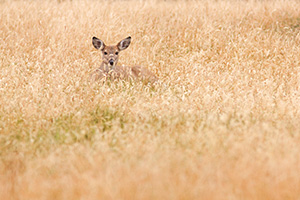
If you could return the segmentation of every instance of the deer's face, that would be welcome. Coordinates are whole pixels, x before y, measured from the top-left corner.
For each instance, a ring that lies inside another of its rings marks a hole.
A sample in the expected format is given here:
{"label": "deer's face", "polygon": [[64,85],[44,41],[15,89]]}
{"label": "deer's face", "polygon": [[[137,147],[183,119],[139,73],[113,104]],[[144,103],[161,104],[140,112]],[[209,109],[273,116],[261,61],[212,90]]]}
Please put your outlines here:
{"label": "deer's face", "polygon": [[117,64],[119,56],[119,51],[117,47],[115,46],[106,46],[101,50],[102,54],[102,62],[106,65],[108,65],[111,69],[115,69],[114,68]]}
{"label": "deer's face", "polygon": [[103,41],[95,37],[93,37],[92,42],[94,46],[96,49],[100,49],[102,53],[102,62],[107,66],[109,66],[110,70],[114,69],[118,62],[119,54],[119,52],[127,48],[129,45],[131,41],[131,37],[130,36],[125,39],[121,41],[116,45],[112,46],[106,46]]}

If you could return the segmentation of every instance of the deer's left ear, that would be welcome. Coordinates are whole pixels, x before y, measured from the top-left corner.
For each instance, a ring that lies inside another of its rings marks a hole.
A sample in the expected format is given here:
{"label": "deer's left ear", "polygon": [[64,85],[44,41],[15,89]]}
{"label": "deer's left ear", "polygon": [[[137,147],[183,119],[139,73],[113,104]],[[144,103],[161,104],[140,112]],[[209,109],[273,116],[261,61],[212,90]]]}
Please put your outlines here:
{"label": "deer's left ear", "polygon": [[95,37],[92,38],[92,43],[95,48],[98,49],[102,50],[105,46],[104,42],[99,39]]}
{"label": "deer's left ear", "polygon": [[129,46],[131,41],[131,37],[130,36],[126,38],[121,41],[117,44],[117,46],[119,50],[120,51],[125,49],[129,47],[127,46]]}

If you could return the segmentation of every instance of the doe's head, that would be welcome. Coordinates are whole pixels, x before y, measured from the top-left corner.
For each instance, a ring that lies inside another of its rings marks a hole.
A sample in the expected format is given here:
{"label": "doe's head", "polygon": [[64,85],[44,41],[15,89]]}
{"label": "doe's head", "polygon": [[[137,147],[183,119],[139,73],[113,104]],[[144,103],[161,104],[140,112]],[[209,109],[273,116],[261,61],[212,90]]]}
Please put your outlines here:
{"label": "doe's head", "polygon": [[114,68],[117,64],[119,56],[119,52],[126,49],[130,45],[131,39],[131,37],[130,36],[120,41],[117,45],[109,46],[105,45],[105,43],[101,40],[96,37],[93,37],[92,39],[92,43],[95,48],[101,50],[102,54],[102,62],[106,65],[110,67],[111,69],[115,69]]}

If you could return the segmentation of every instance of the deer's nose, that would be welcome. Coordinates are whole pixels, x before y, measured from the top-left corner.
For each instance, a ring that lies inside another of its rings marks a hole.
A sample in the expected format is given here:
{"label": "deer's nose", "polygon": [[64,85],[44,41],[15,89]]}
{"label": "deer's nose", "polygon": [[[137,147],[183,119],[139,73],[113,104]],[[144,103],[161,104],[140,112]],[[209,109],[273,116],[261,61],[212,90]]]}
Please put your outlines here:
{"label": "deer's nose", "polygon": [[110,58],[109,63],[112,67],[113,66],[114,62],[112,58],[111,60]]}

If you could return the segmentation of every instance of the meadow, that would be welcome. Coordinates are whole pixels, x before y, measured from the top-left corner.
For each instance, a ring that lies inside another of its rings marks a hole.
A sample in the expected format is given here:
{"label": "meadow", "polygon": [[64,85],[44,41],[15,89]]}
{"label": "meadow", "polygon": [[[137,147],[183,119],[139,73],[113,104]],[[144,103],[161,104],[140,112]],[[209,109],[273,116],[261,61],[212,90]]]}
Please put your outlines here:
{"label": "meadow", "polygon": [[[167,200],[232,199],[275,199],[300,199],[300,1],[295,0],[253,1],[224,0],[212,1],[159,1],[120,1],[84,0],[62,1],[48,0],[44,1],[0,0],[0,199],[6,200],[15,199],[66,199],[145,200],[162,199]],[[142,65],[154,73],[159,79],[159,84],[150,87],[139,82],[113,81],[102,83],[89,81],[89,76],[101,63],[101,54],[92,45],[93,35],[112,45],[131,35],[132,41],[128,49],[120,53],[119,65]]]}

